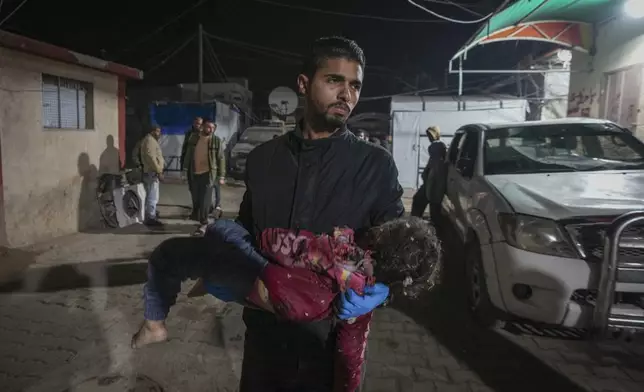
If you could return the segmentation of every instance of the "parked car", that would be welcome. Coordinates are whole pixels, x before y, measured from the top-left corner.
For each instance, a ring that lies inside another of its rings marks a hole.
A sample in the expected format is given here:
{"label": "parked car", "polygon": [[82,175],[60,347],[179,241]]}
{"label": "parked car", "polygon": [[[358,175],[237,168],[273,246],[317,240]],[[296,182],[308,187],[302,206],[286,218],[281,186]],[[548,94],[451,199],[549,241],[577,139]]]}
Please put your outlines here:
{"label": "parked car", "polygon": [[239,139],[230,152],[229,169],[229,174],[234,178],[240,179],[244,176],[246,165],[246,159],[249,153],[257,146],[287,132],[288,127],[282,122],[267,122],[256,126],[251,126],[244,131]]}
{"label": "parked car", "polygon": [[[644,210],[644,144],[628,131],[608,121],[589,119],[566,119],[557,121],[467,125],[457,131],[448,151],[447,189],[443,206],[465,245],[469,301],[472,312],[484,324],[493,324],[501,314],[544,323],[570,327],[588,327],[591,320],[603,255],[603,237],[608,224],[619,215],[635,210]],[[644,319],[644,267],[644,226],[628,229],[622,238],[619,264],[639,262],[620,280],[631,282],[617,285],[619,303],[612,308]]]}

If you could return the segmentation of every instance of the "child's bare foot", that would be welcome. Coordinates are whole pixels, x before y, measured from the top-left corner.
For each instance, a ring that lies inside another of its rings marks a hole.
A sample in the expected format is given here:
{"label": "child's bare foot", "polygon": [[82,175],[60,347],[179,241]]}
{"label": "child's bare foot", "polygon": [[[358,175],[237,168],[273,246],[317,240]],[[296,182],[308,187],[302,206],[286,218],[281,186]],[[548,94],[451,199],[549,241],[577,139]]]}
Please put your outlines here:
{"label": "child's bare foot", "polygon": [[134,349],[140,348],[149,344],[163,342],[167,340],[168,334],[164,321],[157,321],[145,320],[137,333],[132,337],[131,346]]}

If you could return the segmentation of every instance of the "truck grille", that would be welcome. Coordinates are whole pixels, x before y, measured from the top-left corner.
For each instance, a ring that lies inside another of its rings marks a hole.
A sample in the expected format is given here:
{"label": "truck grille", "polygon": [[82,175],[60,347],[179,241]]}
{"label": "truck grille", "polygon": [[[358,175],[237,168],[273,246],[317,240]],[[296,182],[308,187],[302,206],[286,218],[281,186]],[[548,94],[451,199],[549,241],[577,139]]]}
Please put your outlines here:
{"label": "truck grille", "polygon": [[[593,223],[589,224],[573,224],[565,226],[579,252],[588,261],[598,262],[603,260],[605,234],[609,225],[602,223]],[[640,263],[644,263],[644,224],[639,224],[626,229],[623,233],[620,243],[619,256],[618,262],[621,264]]]}

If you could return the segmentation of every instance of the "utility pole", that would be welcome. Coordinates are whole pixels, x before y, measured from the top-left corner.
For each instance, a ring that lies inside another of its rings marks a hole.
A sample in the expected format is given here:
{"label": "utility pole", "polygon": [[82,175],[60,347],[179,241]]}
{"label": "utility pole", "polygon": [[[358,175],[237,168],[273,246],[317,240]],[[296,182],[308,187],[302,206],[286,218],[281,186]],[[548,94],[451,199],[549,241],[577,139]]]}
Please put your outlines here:
{"label": "utility pole", "polygon": [[204,71],[203,68],[203,28],[201,23],[198,26],[198,89],[199,101],[202,105],[204,103],[203,84]]}

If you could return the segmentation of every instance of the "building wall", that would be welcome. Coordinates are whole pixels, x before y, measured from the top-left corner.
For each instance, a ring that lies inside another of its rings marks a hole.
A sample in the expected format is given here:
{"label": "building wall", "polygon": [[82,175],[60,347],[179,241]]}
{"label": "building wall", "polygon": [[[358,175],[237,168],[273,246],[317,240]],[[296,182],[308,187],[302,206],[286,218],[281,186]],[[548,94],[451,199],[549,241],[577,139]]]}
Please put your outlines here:
{"label": "building wall", "polygon": [[541,120],[554,120],[567,117],[568,96],[570,85],[570,71],[564,71],[562,72],[552,72],[544,74],[543,84],[544,92],[544,104],[541,110]]}
{"label": "building wall", "polygon": [[[0,239],[7,246],[21,246],[100,225],[100,218],[95,193],[98,172],[119,172],[119,154],[118,77],[95,70],[48,60],[0,47],[0,142],[4,208],[4,230],[6,237]],[[78,130],[44,129],[42,118],[42,79],[40,75],[44,73],[91,83],[93,87],[93,130]]]}
{"label": "building wall", "polygon": [[620,15],[617,19],[609,21],[598,28],[596,43],[596,55],[592,56],[574,51],[571,66],[572,71],[570,85],[570,91],[567,116],[578,116],[614,119],[608,114],[613,106],[622,101],[614,120],[620,119],[621,125],[631,128],[640,138],[644,137],[644,92],[642,80],[642,71],[634,77],[628,77],[622,84],[621,94],[616,94],[607,88],[607,74],[624,70],[639,64],[644,64],[644,22],[640,20],[626,19]]}

